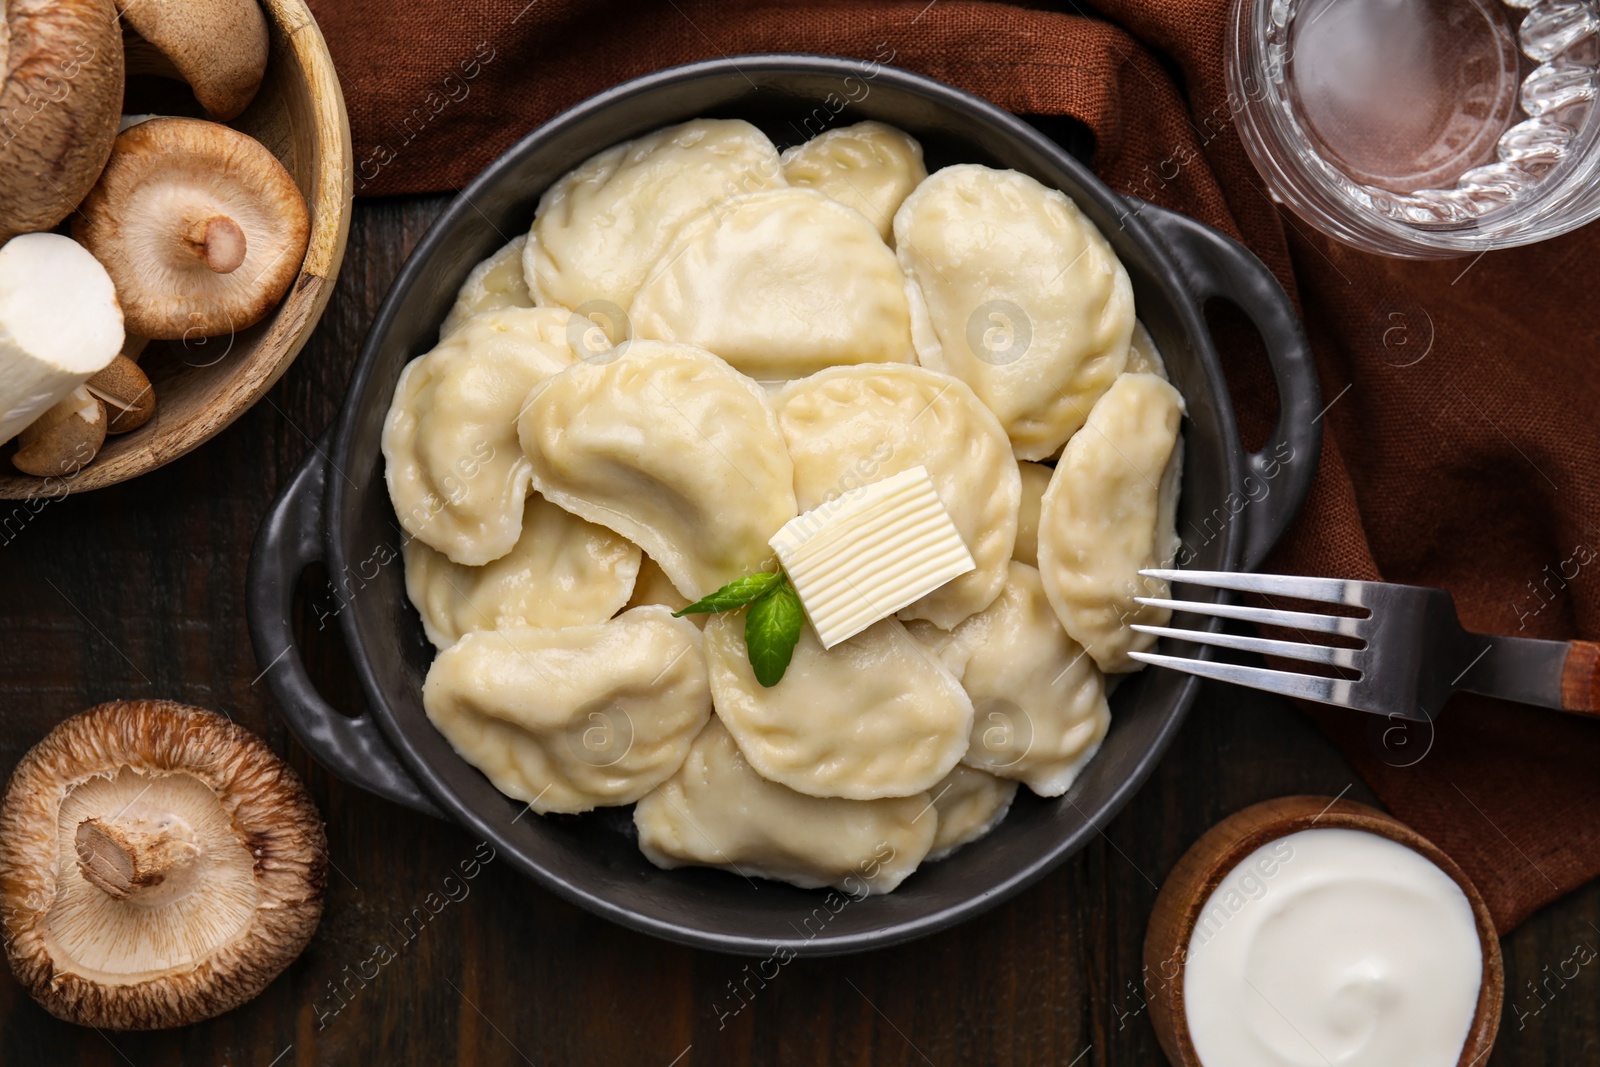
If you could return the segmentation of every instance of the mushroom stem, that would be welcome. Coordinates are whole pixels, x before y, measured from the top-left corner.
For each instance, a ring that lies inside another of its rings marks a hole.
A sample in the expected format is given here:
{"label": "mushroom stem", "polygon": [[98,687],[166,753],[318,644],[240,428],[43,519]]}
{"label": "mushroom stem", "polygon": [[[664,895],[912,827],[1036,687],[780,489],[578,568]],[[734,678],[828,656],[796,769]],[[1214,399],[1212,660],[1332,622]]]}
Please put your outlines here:
{"label": "mushroom stem", "polygon": [[215,215],[190,221],[181,236],[186,245],[215,273],[224,274],[232,272],[242,264],[246,253],[246,239],[243,230],[230,217]]}
{"label": "mushroom stem", "polygon": [[95,817],[80,822],[75,834],[75,844],[80,870],[86,880],[116,900],[123,900],[159,886],[191,865],[200,852],[195,837],[187,824],[171,820],[104,821]]}

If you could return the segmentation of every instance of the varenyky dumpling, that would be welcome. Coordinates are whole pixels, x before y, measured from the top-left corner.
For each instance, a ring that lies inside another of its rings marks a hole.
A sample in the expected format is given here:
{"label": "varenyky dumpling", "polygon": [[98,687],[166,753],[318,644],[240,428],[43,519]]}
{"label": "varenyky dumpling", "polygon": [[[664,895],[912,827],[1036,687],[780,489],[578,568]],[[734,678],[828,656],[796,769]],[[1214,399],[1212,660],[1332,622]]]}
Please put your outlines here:
{"label": "varenyky dumpling", "polygon": [[382,433],[386,480],[395,511],[405,531],[462,565],[479,566],[505,555],[518,541],[531,472],[517,437],[517,417],[530,388],[573,362],[570,348],[541,339],[550,325],[546,309],[508,308],[473,316],[429,352],[410,362],[401,373]]}
{"label": "varenyky dumpling", "polygon": [[783,173],[791,185],[811,188],[863,214],[877,229],[884,242],[892,242],[893,216],[906,197],[927,175],[919,142],[904,132],[880,122],[866,121],[851,126],[825,131],[808,141],[785,151],[782,156]]}
{"label": "varenyky dumpling", "polygon": [[764,569],[773,555],[767,540],[796,513],[792,464],[765,391],[715,356],[691,346],[639,340],[621,345],[607,356],[580,361],[527,394],[519,422],[521,446],[529,461],[534,485],[549,500],[636,543],[657,562],[683,595],[697,599],[735,579]]}
{"label": "varenyky dumpling", "polygon": [[523,253],[528,237],[524,234],[514,239],[477,265],[470,273],[458,292],[455,302],[440,328],[440,338],[445,337],[471,316],[487,311],[510,307],[533,307],[533,300],[527,286],[523,269]]}
{"label": "varenyky dumpling", "polygon": [[668,869],[691,865],[718,867],[740,875],[775,879],[805,888],[835,887],[856,897],[891,892],[921,863],[934,841],[937,819],[929,794],[873,800],[810,797],[764,778],[749,766],[721,721],[714,716],[699,734],[678,772],[639,802],[633,814],[640,848],[653,865]]}
{"label": "varenyky dumpling", "polygon": [[423,704],[429,718],[462,757],[482,771],[500,792],[529,804],[534,812],[575,812],[635,802],[675,772],[710,715],[711,704],[699,629],[660,606],[636,608],[602,624],[554,629],[521,629],[471,632],[436,656],[423,686]]}
{"label": "varenyky dumpling", "polygon": [[403,548],[407,594],[420,615],[430,641],[438,648],[446,648],[468,631],[533,627],[554,628],[601,623],[629,602],[640,567],[640,549],[608,529],[587,522],[532,493],[527,499],[519,539],[507,554],[481,567],[461,566],[415,538],[407,541]]}
{"label": "varenyky dumpling", "polygon": [[594,300],[624,311],[683,223],[716,203],[744,193],[785,185],[777,150],[761,131],[743,120],[698,119],[648,134],[599,153],[556,181],[540,199],[524,259],[528,287],[538,303],[559,305],[575,310]]}
{"label": "varenyky dumpling", "polygon": [[1021,498],[1017,536],[1012,559],[1037,567],[1038,537],[1038,528],[1043,496],[1054,470],[1042,464],[1029,461],[1019,461],[1018,465],[1021,482]]}
{"label": "varenyky dumpling", "polygon": [[1175,510],[1181,457],[1179,430],[1184,401],[1171,385],[1152,374],[1124,374],[1095,406],[1086,428],[1068,443],[1042,501],[1039,535],[1039,568],[1049,600],[1067,633],[1084,646],[1104,672],[1135,671],[1140,665],[1126,653],[1149,648],[1155,638],[1130,629],[1132,622],[1163,626],[1171,612],[1135,603],[1135,596],[1167,597],[1168,583],[1139,575],[1141,569],[1169,565],[1176,551]]}
{"label": "varenyky dumpling", "polygon": [[[690,605],[691,601],[677,590],[660,566],[648,556],[644,554],[627,607],[632,607],[656,604],[665,606],[674,611]],[[704,614],[686,616],[703,629],[708,616]]]}
{"label": "varenyky dumpling", "polygon": [[973,705],[952,673],[924,653],[895,618],[885,619],[826,651],[807,624],[780,683],[767,689],[755,679],[747,654],[742,613],[714,617],[706,626],[705,645],[715,708],[751,765],[765,777],[811,796],[865,799],[910,795],[924,791],[942,779],[966,752]]}
{"label": "varenyky dumpling", "polygon": [[969,658],[973,650],[958,640],[961,630],[959,625],[953,630],[946,630],[926,620],[908,620],[903,623],[908,634],[926,654],[939,663],[958,681],[962,678]]}
{"label": "varenyky dumpling", "polygon": [[863,482],[876,481],[919,465],[925,466],[940,498],[978,567],[948,583],[898,612],[902,619],[926,619],[947,630],[986,606],[998,595],[1014,545],[1020,496],[1020,478],[1008,441],[994,417],[961,380],[913,365],[887,364],[832,368],[790,383],[775,398],[778,420],[794,464],[796,494],[801,511],[812,509]]}
{"label": "varenyky dumpling", "polygon": [[1066,791],[1099,746],[1109,726],[1109,712],[1102,676],[1082,647],[1068,636],[1053,613],[1036,568],[1012,561],[1004,590],[991,607],[961,624],[951,638],[970,651],[961,680],[976,708],[970,744],[963,762],[999,776],[1021,780],[1040,796],[1056,796]]}
{"label": "varenyky dumpling", "polygon": [[504,317],[498,321],[513,322],[519,335],[569,350],[573,359],[589,357],[604,353],[613,346],[603,328],[590,319],[582,318],[561,307],[533,307],[507,304],[501,307],[487,308],[463,319],[448,332],[453,332],[478,315],[494,315],[512,309],[516,315]]}
{"label": "varenyky dumpling", "polygon": [[935,839],[927,860],[936,861],[947,857],[961,847],[986,835],[1005,818],[1017,790],[1017,782],[963,765],[955,766],[947,777],[930,789],[938,819]]}
{"label": "varenyky dumpling", "polygon": [[813,190],[782,187],[735,197],[683,224],[658,266],[637,292],[629,313],[635,336],[694,344],[715,353],[743,373],[761,381],[801,377],[829,366],[881,362],[915,362],[904,279],[894,254],[859,213]]}
{"label": "varenyky dumpling", "polygon": [[1154,340],[1143,323],[1136,320],[1130,343],[1125,373],[1145,373],[1152,374],[1165,380],[1170,380],[1161,354],[1155,344]]}
{"label": "varenyky dumpling", "polygon": [[964,163],[935,172],[905,200],[895,217],[896,250],[909,281],[913,337],[921,364],[964,379],[1004,425],[1019,459],[1038,460],[1051,456],[1082,426],[1093,404],[1124,369],[1134,322],[1134,302],[1128,274],[1100,233],[1067,196],[1019,173]]}

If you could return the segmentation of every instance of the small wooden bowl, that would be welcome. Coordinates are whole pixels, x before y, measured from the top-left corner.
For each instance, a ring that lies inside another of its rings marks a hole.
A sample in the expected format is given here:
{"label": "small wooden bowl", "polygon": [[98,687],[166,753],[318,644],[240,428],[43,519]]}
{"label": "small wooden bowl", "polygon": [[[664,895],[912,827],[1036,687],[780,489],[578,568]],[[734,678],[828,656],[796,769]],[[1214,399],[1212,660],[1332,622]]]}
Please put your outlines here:
{"label": "small wooden bowl", "polygon": [[1158,893],[1145,940],[1144,960],[1151,1021],[1163,1050],[1174,1067],[1202,1067],[1186,1023],[1184,996],[1184,959],[1198,918],[1211,893],[1240,862],[1263,845],[1304,829],[1348,829],[1368,832],[1393,840],[1421,854],[1449,875],[1465,893],[1476,919],[1483,960],[1483,974],[1475,1016],[1458,1062],[1461,1067],[1484,1063],[1496,1037],[1502,1007],[1504,974],[1498,936],[1491,917],[1477,889],[1458,866],[1434,844],[1389,815],[1358,803],[1317,796],[1288,796],[1253,805],[1221,821],[1200,838],[1179,861]]}
{"label": "small wooden bowl", "polygon": [[157,398],[157,414],[141,429],[109,438],[95,460],[74,476],[39,478],[21,474],[10,464],[10,446],[0,456],[0,499],[25,499],[62,495],[117,484],[157,468],[189,452],[229,425],[267,392],[294,360],[313,330],[329,298],[347,241],[353,186],[353,156],[347,112],[328,48],[304,0],[261,0],[270,25],[270,54],[265,80],[247,111],[229,124],[261,141],[282,161],[307,200],[311,235],[301,272],[276,310],[248,329],[200,343],[152,342],[140,364],[151,378]]}

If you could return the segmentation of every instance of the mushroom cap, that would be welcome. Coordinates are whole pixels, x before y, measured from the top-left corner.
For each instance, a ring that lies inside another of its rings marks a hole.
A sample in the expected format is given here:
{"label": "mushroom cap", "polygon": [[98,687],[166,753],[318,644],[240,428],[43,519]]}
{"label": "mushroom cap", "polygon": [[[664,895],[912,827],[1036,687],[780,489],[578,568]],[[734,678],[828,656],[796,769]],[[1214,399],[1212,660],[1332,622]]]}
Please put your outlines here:
{"label": "mushroom cap", "polygon": [[168,701],[124,701],[100,705],[62,722],[23,757],[0,803],[0,907],[8,959],[19,982],[51,1013],[70,1022],[111,1029],[151,1029],[183,1025],[220,1014],[254,997],[302,951],[320,920],[326,877],[326,840],[318,813],[294,772],[257,736],[214,713]]}
{"label": "mushroom cap", "polygon": [[106,367],[91,378],[86,384],[88,391],[103,403],[108,415],[106,432],[112,434],[126,433],[141,427],[154,415],[156,404],[154,391],[148,378],[133,359],[119,353]]}
{"label": "mushroom cap", "polygon": [[303,196],[284,166],[259,142],[226,126],[193,118],[156,118],[134,125],[117,136],[106,168],[74,217],[73,234],[106,268],[114,282],[128,333],[156,339],[177,340],[211,336],[248,327],[261,319],[277,304],[299,273],[309,239],[309,217]]}
{"label": "mushroom cap", "polygon": [[157,0],[117,0],[123,21],[171,63],[209,114],[226,121],[239,115],[258,91],[268,62],[269,40],[267,20],[257,0],[186,0],[180,3]]}
{"label": "mushroom cap", "polygon": [[109,427],[107,407],[84,386],[80,385],[41,415],[18,435],[18,449],[12,457],[13,466],[25,473],[40,477],[60,477],[74,474],[94,459],[103,445]]}
{"label": "mushroom cap", "polygon": [[123,94],[124,68],[122,45],[113,0],[10,0],[0,5],[0,243],[12,235],[51,229],[64,218],[92,187],[107,159],[117,130]]}

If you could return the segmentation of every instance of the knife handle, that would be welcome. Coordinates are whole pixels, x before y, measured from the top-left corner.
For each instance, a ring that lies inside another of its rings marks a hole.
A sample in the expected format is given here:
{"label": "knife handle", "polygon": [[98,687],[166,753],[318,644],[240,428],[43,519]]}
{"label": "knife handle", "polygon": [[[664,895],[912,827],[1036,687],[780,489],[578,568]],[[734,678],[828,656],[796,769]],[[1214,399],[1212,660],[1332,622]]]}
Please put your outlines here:
{"label": "knife handle", "polygon": [[1562,707],[1566,711],[1600,717],[1600,642],[1572,641],[1562,670],[1561,687]]}

